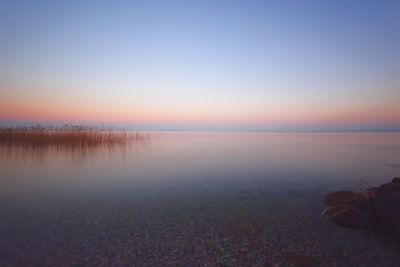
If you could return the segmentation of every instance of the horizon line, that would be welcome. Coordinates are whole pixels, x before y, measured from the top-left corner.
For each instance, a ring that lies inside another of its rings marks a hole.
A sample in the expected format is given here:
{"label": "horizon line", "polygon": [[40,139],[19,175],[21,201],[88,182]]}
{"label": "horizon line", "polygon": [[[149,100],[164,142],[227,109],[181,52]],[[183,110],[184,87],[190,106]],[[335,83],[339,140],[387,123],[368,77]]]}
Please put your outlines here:
{"label": "horizon line", "polygon": [[[290,129],[279,128],[271,129],[213,129],[209,128],[199,129],[172,128],[166,127],[167,128],[159,127],[146,127],[124,126],[118,126],[114,124],[100,123],[101,127],[118,130],[122,130],[150,132],[239,132],[251,133],[276,132],[328,132],[349,132],[400,132],[400,127],[380,128],[337,128],[323,129],[319,128],[299,129],[292,128]],[[69,123],[51,124],[37,123],[15,124],[11,126],[9,123],[0,122],[0,128],[8,128],[29,127],[40,126],[45,128],[49,128],[53,127],[57,128],[66,125],[75,126],[98,127],[99,124],[87,123]]]}

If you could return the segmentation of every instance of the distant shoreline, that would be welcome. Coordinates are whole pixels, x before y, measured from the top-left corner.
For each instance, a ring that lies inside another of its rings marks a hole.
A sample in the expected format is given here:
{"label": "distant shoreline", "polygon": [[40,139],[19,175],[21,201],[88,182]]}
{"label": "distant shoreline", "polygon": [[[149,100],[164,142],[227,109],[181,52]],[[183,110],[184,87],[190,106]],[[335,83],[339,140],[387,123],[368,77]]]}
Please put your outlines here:
{"label": "distant shoreline", "polygon": [[400,133],[400,128],[388,128],[352,129],[345,128],[341,129],[211,129],[195,129],[173,128],[160,128],[146,127],[124,126],[118,126],[110,124],[105,124],[95,123],[91,124],[87,123],[77,124],[51,124],[29,123],[20,123],[22,124],[0,122],[0,130],[10,129],[14,130],[21,129],[25,129],[40,128],[54,130],[62,129],[83,128],[94,130],[118,131],[122,130],[124,131],[147,132],[197,132],[204,133],[208,132],[219,133],[217,132],[226,133]]}

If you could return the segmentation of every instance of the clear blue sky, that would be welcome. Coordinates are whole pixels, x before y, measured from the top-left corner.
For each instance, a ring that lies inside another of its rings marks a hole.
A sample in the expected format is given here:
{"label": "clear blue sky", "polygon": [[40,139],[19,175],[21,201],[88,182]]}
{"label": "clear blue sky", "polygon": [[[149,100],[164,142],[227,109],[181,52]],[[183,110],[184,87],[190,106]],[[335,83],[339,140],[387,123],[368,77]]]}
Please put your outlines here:
{"label": "clear blue sky", "polygon": [[210,130],[219,129],[255,130],[288,129],[400,128],[400,1],[34,1],[0,0],[0,120],[17,122],[28,121],[55,122],[67,121],[124,124],[150,129],[169,128]]}

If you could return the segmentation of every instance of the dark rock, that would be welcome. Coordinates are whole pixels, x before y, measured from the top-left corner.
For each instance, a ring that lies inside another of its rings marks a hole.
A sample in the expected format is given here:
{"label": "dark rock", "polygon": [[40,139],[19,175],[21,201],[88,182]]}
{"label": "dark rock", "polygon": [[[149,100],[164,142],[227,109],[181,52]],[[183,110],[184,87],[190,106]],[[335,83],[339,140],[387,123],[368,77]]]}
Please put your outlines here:
{"label": "dark rock", "polygon": [[325,196],[324,201],[326,205],[331,206],[335,206],[349,204],[353,204],[364,202],[366,199],[366,197],[359,193],[355,193],[350,191],[337,191],[339,192],[330,193]]}
{"label": "dark rock", "polygon": [[400,177],[394,177],[392,182],[384,184],[378,187],[370,187],[363,194],[346,191],[340,191],[327,194],[324,200],[325,204],[329,207],[325,210],[325,214],[329,215],[333,221],[340,225],[345,227],[378,229],[381,232],[385,232],[395,236],[398,240],[400,237]]}

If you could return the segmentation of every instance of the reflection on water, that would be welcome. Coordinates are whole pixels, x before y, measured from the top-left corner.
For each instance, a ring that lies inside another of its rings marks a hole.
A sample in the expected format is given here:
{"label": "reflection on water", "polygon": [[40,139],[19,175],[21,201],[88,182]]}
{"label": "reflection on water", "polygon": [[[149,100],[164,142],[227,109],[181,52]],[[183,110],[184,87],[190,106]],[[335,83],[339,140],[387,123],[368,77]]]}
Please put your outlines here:
{"label": "reflection on water", "polygon": [[[151,133],[115,132],[111,133],[98,133],[94,136],[81,135],[77,138],[86,140],[73,143],[31,142],[0,142],[0,162],[2,173],[16,181],[24,181],[26,187],[33,182],[37,185],[41,183],[50,184],[61,182],[65,177],[72,186],[82,187],[81,180],[90,181],[89,186],[107,186],[111,183],[121,182],[125,186],[134,188],[144,184],[154,187],[173,184],[181,186],[188,186],[206,182],[219,183],[245,183],[257,179],[275,181],[282,184],[289,181],[306,185],[340,181],[344,184],[355,183],[361,178],[372,183],[398,175],[398,170],[392,167],[400,165],[400,134],[320,133]],[[4,189],[8,184],[0,181]]]}
{"label": "reflection on water", "polygon": [[148,141],[149,135],[147,134],[122,130],[115,130],[96,127],[69,125],[65,125],[61,127],[45,127],[39,125],[31,127],[0,128],[0,147],[5,154],[10,156],[28,153],[35,157],[35,154],[42,155],[45,153],[53,151],[61,151],[65,153],[75,152],[84,154],[98,149],[102,150],[125,149],[135,145],[140,145]]}
{"label": "reflection on water", "polygon": [[[321,200],[326,192],[352,188],[362,179],[372,185],[383,183],[400,174],[397,167],[400,163],[400,133],[196,133],[170,132],[148,134],[137,142],[89,145],[37,145],[0,143],[0,265],[20,266],[33,265],[48,266],[76,264],[98,266],[116,265],[159,266],[189,265],[194,262],[200,265],[253,265],[290,266],[292,259],[308,257],[319,266],[366,266],[375,260],[375,266],[399,266],[400,258],[396,249],[380,241],[371,233],[347,231],[320,219],[319,215],[324,206]],[[358,256],[361,249],[369,258]]]}
{"label": "reflection on water", "polygon": [[150,134],[125,131],[119,131],[85,128],[59,128],[55,129],[39,128],[17,129],[0,129],[0,160],[6,162],[19,162],[29,160],[42,161],[45,165],[45,161],[50,158],[58,158],[66,156],[75,159],[81,159],[98,154],[126,153],[144,146],[150,141]]}

